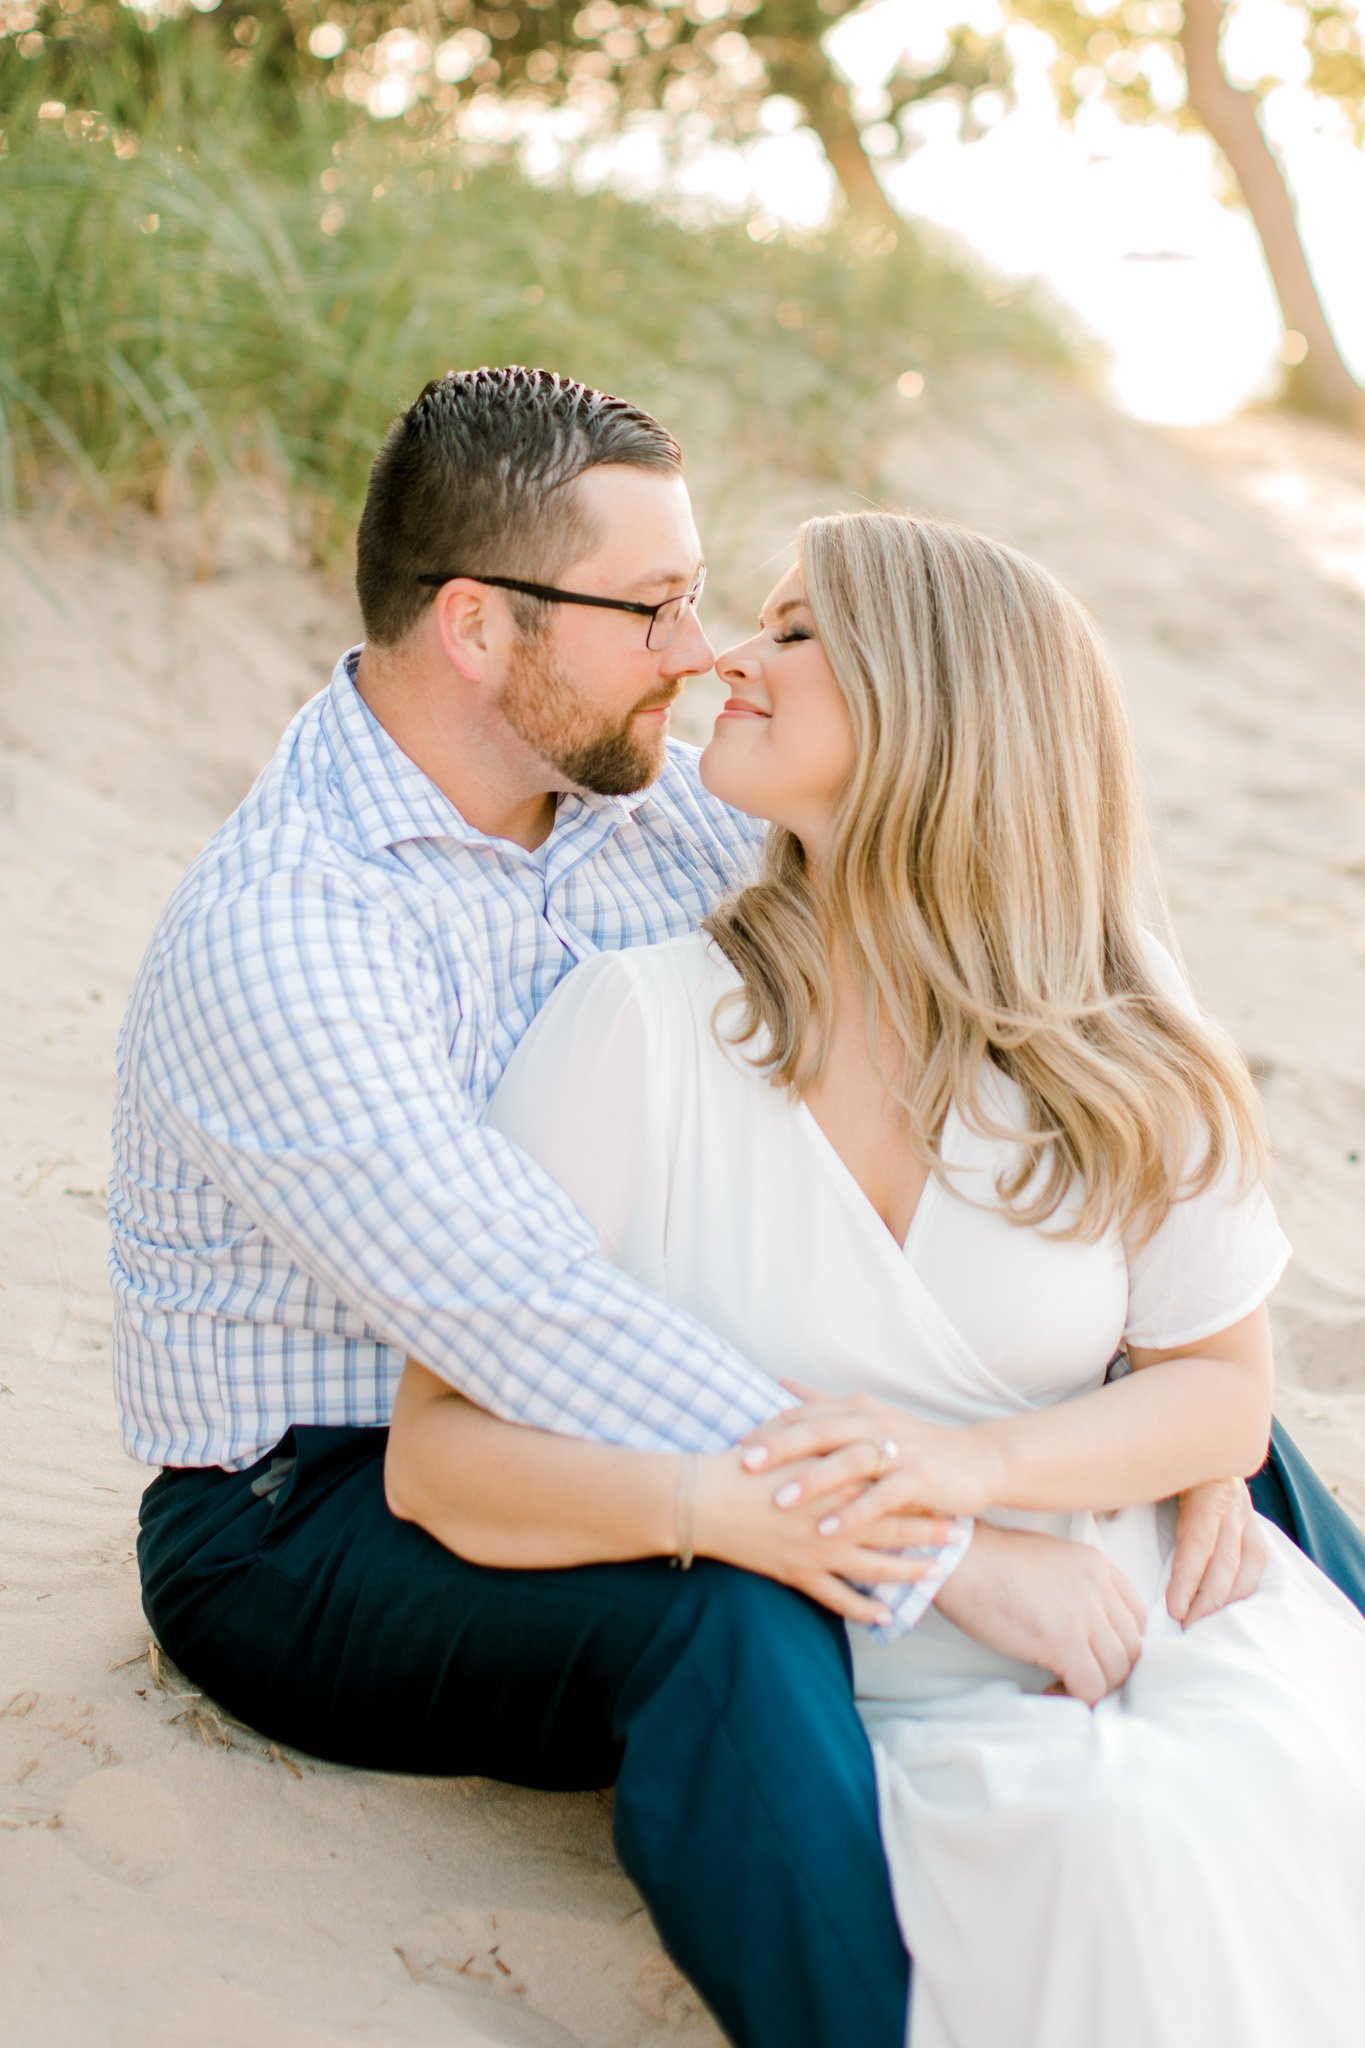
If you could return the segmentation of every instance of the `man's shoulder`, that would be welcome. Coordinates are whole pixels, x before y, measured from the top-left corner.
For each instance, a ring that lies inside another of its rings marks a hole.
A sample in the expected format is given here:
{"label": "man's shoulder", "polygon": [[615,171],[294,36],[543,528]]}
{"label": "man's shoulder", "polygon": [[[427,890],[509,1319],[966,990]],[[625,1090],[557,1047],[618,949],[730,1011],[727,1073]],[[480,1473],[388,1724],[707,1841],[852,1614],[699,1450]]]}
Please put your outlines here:
{"label": "man's shoulder", "polygon": [[342,657],[330,683],[300,707],[241,803],[212,836],[185,874],[176,896],[201,903],[221,895],[251,894],[277,880],[309,875],[354,878],[360,888],[373,877],[372,846],[361,816],[366,793],[354,753],[341,729],[348,712],[344,699],[354,694],[346,657]]}
{"label": "man's shoulder", "polygon": [[324,689],[299,710],[244,798],[186,869],[165,905],[144,958],[139,987],[162,981],[168,969],[182,977],[202,972],[206,955],[216,956],[221,974],[234,958],[246,980],[263,943],[310,920],[339,936],[347,921],[392,909],[390,879],[370,859],[337,774],[325,728],[329,690]]}

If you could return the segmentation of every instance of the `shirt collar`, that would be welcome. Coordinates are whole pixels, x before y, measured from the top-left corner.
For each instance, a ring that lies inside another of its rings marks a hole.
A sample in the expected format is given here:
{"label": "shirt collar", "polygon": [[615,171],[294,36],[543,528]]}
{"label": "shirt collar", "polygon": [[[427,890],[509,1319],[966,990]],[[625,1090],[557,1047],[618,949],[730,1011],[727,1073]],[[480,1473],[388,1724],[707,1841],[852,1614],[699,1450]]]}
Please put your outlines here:
{"label": "shirt collar", "polygon": [[[322,705],[322,724],[347,803],[367,850],[373,852],[415,839],[441,839],[499,846],[509,844],[475,828],[400,747],[374,716],[356,688],[354,679],[362,647],[349,649],[338,662]],[[589,792],[561,797],[551,844],[591,821],[612,830],[650,797],[648,789],[625,796],[604,796]]]}

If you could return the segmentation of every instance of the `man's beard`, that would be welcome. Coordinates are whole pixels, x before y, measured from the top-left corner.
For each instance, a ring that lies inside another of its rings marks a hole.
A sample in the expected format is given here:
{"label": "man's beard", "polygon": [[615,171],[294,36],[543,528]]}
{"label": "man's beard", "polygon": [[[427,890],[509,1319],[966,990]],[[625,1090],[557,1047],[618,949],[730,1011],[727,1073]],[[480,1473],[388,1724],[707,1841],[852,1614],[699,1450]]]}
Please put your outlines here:
{"label": "man's beard", "polygon": [[610,723],[595,718],[565,674],[537,650],[534,640],[519,645],[499,700],[499,708],[514,734],[575,787],[606,796],[631,795],[656,779],[662,767],[666,726],[663,722],[644,739],[633,731],[634,716],[641,710],[672,701],[676,688],[663,697],[658,690],[640,701],[624,719]]}

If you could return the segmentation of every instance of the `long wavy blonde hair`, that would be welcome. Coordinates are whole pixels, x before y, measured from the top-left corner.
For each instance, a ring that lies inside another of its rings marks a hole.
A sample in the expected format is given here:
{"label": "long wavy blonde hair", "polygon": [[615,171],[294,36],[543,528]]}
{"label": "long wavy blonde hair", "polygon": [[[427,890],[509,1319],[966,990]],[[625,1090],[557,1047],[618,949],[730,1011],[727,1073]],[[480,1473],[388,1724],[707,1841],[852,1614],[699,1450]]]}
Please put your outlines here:
{"label": "long wavy blonde hair", "polygon": [[[1009,547],[959,526],[910,515],[858,513],[811,519],[797,538],[808,603],[852,721],[857,758],[816,877],[793,833],[773,827],[759,880],[716,909],[706,926],[743,978],[736,1043],[758,1042],[772,1079],[801,1096],[818,1080],[828,1054],[833,1018],[831,950],[841,947],[862,993],[869,1046],[895,1049],[887,1087],[905,1112],[913,1145],[931,1171],[946,1175],[936,1144],[951,1103],[972,1127],[1017,1146],[998,1186],[1009,1215],[1022,1226],[1046,1223],[1074,1186],[1081,1197],[1060,1235],[1096,1238],[1115,1225],[1147,1237],[1181,1195],[1207,1187],[1232,1157],[1249,1178],[1265,1163],[1260,1103],[1244,1060],[1226,1034],[1174,1001],[1152,966],[1142,927],[1163,919],[1123,694],[1093,620],[1045,569]],[[1022,1127],[1004,1124],[982,1097],[990,1067],[1016,1082],[1027,1110]]]}

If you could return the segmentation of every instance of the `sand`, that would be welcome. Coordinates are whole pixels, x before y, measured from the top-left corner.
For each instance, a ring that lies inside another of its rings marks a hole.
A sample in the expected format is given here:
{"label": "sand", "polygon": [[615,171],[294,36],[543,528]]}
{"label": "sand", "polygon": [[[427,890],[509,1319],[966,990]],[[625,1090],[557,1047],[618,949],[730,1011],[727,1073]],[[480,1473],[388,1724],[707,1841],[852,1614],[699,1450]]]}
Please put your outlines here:
{"label": "sand", "polygon": [[[103,1192],[114,1032],[132,974],[165,894],[356,630],[348,596],[299,564],[270,496],[241,492],[206,524],[125,516],[108,532],[54,511],[0,534],[0,873],[5,939],[0,1038],[0,1445],[0,1967],[7,2038],[37,2048],[209,2048],[255,2036],[279,2048],[425,2044],[716,2044],[721,2037],[662,1953],[611,1849],[609,1795],[549,1798],[478,1781],[431,1783],[324,1767],[234,1727],[148,1647],[133,1559],[136,1501],[146,1476],[121,1454],[110,1398]],[[861,493],[965,518],[1037,552],[1093,606],[1119,654],[1143,750],[1178,929],[1202,998],[1233,1030],[1261,1076],[1276,1148],[1275,1193],[1298,1255],[1275,1303],[1284,1414],[1349,1507],[1365,1511],[1365,547],[1365,447],[1269,418],[1181,437],[1141,430],[1086,397],[1000,373],[961,378],[888,412],[879,476],[858,478]],[[708,624],[736,635],[773,579],[800,515],[859,502],[856,493],[779,478],[701,475],[697,494],[713,572]],[[703,686],[683,723],[705,725]]]}

